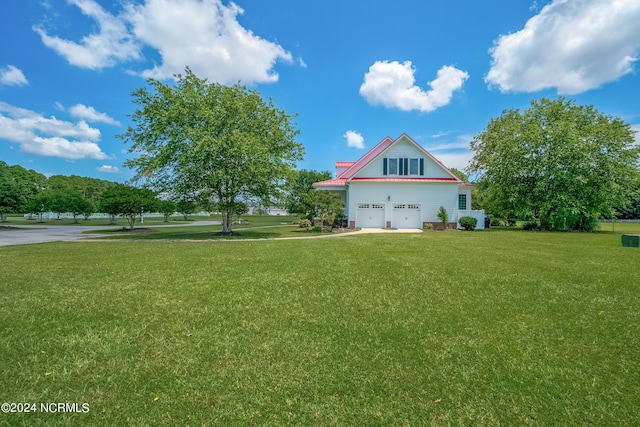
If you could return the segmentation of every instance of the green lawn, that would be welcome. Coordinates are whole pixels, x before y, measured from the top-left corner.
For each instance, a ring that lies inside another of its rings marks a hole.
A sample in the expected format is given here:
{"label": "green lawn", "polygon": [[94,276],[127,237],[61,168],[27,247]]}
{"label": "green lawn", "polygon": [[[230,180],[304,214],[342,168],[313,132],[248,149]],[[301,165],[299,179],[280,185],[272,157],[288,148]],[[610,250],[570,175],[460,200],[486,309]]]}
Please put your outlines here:
{"label": "green lawn", "polygon": [[[0,414],[0,425],[325,425],[387,426],[392,425],[640,425],[640,249],[621,247],[618,225],[614,233],[546,233],[499,229],[483,232],[427,232],[420,234],[358,235],[326,239],[217,242],[82,242],[0,247],[0,402],[87,402],[89,413],[58,414]],[[640,232],[633,224],[623,231]]]}

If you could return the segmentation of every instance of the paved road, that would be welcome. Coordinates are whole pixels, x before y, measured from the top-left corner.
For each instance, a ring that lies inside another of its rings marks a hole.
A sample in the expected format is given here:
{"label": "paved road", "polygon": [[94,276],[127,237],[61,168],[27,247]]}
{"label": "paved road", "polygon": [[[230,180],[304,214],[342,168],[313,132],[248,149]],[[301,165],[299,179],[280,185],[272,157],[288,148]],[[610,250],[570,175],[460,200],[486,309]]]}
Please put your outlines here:
{"label": "paved road", "polygon": [[[18,245],[27,244],[52,242],[63,241],[72,241],[94,237],[99,237],[99,234],[83,234],[83,232],[109,229],[120,228],[116,226],[92,226],[72,225],[62,226],[40,225],[19,225],[11,224],[12,227],[17,227],[17,229],[5,230],[0,230],[0,246]],[[167,226],[215,225],[221,223],[218,221],[195,221],[183,224],[172,224]],[[159,227],[163,227],[164,225],[150,226],[149,228]]]}

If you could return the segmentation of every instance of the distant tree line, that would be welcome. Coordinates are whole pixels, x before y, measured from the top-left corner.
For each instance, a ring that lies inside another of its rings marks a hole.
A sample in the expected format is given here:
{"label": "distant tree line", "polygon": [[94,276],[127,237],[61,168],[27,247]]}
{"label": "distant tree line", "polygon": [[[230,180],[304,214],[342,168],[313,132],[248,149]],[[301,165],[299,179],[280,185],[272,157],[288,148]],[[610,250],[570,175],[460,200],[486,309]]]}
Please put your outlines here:
{"label": "distant tree line", "polygon": [[[132,228],[136,218],[142,211],[163,213],[166,222],[176,212],[181,213],[186,220],[190,215],[200,210],[219,210],[218,206],[214,203],[205,204],[186,194],[164,194],[160,197],[152,191],[110,181],[88,177],[55,175],[48,178],[43,174],[15,165],[10,166],[0,160],[0,214],[4,216],[9,213],[25,213],[40,216],[47,211],[58,214],[73,213],[75,222],[80,217],[88,218],[92,213],[99,212],[110,214],[114,220],[117,215],[127,218]],[[313,182],[330,179],[331,173],[303,169],[295,172],[282,189],[286,195],[282,203],[292,213],[299,213],[304,215],[317,216],[323,204],[317,201],[318,197],[311,195]],[[248,212],[247,202],[235,202],[232,213],[239,216]]]}
{"label": "distant tree line", "polygon": [[81,214],[89,211],[91,207],[99,205],[101,194],[109,188],[119,184],[110,181],[94,178],[75,176],[54,175],[48,178],[44,175],[33,170],[29,170],[17,165],[10,165],[0,160],[0,214],[4,215],[8,213],[37,213],[43,205],[52,206],[51,212],[73,212],[77,211]]}

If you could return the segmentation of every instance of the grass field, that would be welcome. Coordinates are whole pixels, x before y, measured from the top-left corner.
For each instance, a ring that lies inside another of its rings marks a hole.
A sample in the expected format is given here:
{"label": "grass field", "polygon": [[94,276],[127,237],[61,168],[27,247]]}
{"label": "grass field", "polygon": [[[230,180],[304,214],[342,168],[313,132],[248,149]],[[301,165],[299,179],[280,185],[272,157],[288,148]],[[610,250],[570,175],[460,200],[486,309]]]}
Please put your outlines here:
{"label": "grass field", "polygon": [[87,402],[89,413],[0,413],[0,425],[340,425],[629,425],[640,425],[640,249],[621,247],[619,231],[640,232],[636,225],[616,226],[616,233],[543,233],[501,229],[482,232],[427,232],[420,234],[359,235],[325,239],[211,242],[83,242],[0,247],[0,402]]}

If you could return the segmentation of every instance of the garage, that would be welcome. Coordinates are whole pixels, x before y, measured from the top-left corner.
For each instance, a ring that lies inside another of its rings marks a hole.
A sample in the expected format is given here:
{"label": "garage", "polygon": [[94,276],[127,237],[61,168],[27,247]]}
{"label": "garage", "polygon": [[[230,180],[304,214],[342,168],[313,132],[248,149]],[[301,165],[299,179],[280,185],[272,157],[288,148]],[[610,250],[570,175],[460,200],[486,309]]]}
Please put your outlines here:
{"label": "garage", "polygon": [[418,229],[422,229],[421,212],[421,207],[419,204],[401,203],[396,203],[393,207],[392,227],[397,228]]}
{"label": "garage", "polygon": [[385,206],[381,203],[359,203],[357,207],[356,227],[365,228],[385,228]]}

